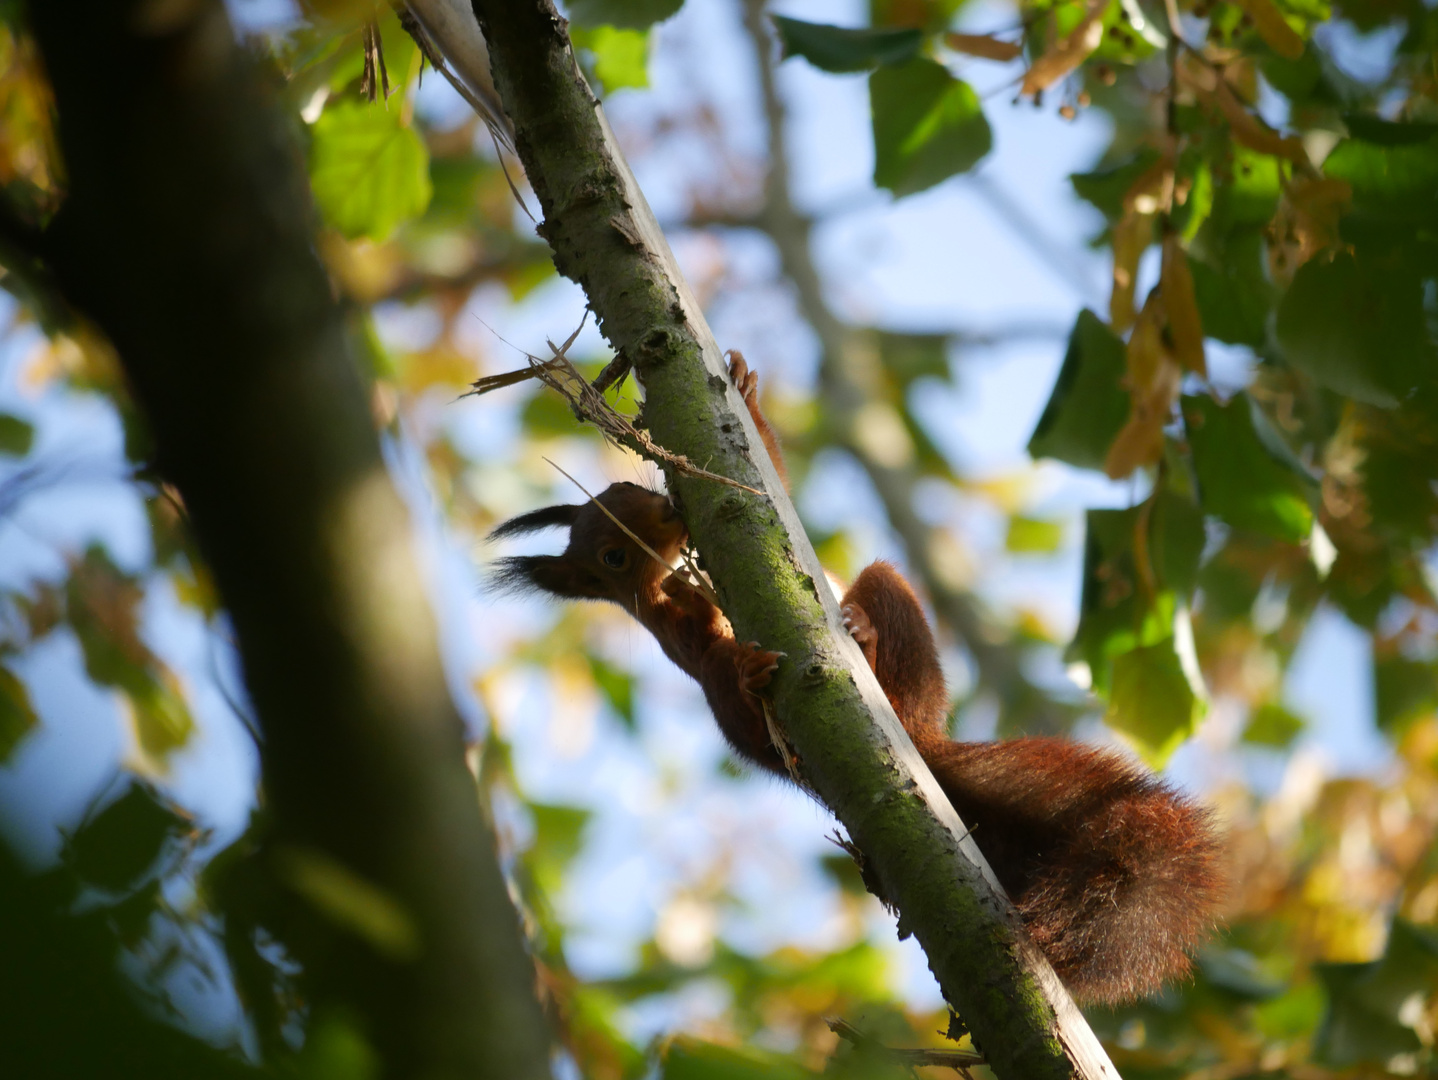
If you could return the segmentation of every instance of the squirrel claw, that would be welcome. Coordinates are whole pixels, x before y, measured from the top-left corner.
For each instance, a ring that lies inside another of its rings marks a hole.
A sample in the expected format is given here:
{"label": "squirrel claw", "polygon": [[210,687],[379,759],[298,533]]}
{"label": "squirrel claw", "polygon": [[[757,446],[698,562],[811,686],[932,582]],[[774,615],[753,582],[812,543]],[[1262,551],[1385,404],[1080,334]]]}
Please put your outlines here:
{"label": "squirrel claw", "polygon": [[746,642],[742,647],[745,653],[739,664],[739,682],[741,690],[754,695],[771,682],[772,674],[777,668],[783,653],[761,649],[759,642]]}
{"label": "squirrel claw", "polygon": [[751,401],[757,393],[757,387],[758,377],[757,372],[750,369],[742,354],[737,350],[731,350],[727,353],[729,361],[729,374],[736,387],[747,402]]}
{"label": "squirrel claw", "polygon": [[843,606],[841,610],[844,627],[863,649],[877,643],[877,632],[865,610],[857,604],[851,603]]}

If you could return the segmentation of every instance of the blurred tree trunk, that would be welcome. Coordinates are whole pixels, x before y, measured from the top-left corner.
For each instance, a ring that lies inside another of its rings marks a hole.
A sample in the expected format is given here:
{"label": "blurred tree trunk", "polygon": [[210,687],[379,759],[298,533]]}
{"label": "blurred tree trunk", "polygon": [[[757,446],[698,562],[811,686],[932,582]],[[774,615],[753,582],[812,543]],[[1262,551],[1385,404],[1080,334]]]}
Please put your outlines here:
{"label": "blurred tree trunk", "polygon": [[32,0],[28,13],[55,91],[69,195],[49,229],[28,239],[70,301],[103,329],[115,347],[153,432],[159,470],[179,488],[234,625],[248,686],[263,732],[264,785],[285,867],[344,889],[361,913],[334,933],[321,975],[356,1012],[391,1076],[526,1078],[548,1076],[549,1036],[534,994],[535,976],[463,756],[462,724],[446,688],[407,516],[382,462],[358,366],[326,275],[315,254],[309,194],[297,137],[262,76],[239,47],[219,1]]}

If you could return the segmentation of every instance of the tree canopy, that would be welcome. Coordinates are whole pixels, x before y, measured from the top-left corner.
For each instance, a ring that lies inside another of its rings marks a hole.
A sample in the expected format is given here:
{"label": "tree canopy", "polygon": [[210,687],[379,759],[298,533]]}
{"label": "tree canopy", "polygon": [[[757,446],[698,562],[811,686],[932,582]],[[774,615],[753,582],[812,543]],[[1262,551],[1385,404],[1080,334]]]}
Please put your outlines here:
{"label": "tree canopy", "polygon": [[[538,1075],[552,1034],[557,1075],[670,1078],[905,1074],[893,1047],[954,1048],[939,994],[803,797],[734,768],[699,699],[619,612],[519,604],[483,586],[484,534],[515,511],[583,498],[546,458],[586,483],[659,476],[533,380],[462,398],[474,382],[548,358],[598,303],[559,282],[542,210],[502,118],[491,131],[424,6],[312,0],[280,9],[36,0],[0,5],[0,316],[0,956],[0,1058],[41,1074],[342,1076],[474,1068],[492,1046],[515,1056],[494,1075]],[[897,559],[924,595],[943,638],[961,738],[1056,732],[1116,741],[1216,805],[1228,828],[1233,896],[1192,982],[1088,1018],[1123,1077],[1425,1075],[1435,1068],[1438,948],[1438,12],[1418,2],[1281,0],[872,1],[849,10],[757,0],[572,0],[567,34],[721,344],[745,349],[785,445],[803,523],[825,565],[848,577],[876,554]],[[617,358],[589,324],[563,350],[591,380]],[[975,307],[988,275],[1032,289],[991,313]],[[1322,715],[1343,664],[1362,709]],[[629,378],[606,391],[621,414],[638,417],[644,390]],[[1013,449],[976,463],[967,423]],[[435,964],[412,965],[418,939],[452,943]],[[885,293],[884,268],[934,306]],[[479,795],[459,767],[461,724]],[[959,240],[935,260],[924,235]]]}

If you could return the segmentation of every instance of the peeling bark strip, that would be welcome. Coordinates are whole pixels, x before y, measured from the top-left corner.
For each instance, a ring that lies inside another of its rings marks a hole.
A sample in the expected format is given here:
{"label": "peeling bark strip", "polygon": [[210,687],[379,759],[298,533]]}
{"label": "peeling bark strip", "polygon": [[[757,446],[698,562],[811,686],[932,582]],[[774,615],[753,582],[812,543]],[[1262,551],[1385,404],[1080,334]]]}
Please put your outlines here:
{"label": "peeling bark strip", "polygon": [[559,271],[582,285],[611,345],[632,364],[646,390],[645,420],[658,443],[716,472],[765,489],[767,500],[683,475],[669,477],[737,636],[788,654],[773,682],[774,710],[809,784],[842,821],[902,917],[901,926],[921,942],[948,1001],[959,1011],[995,1073],[1007,1080],[1040,1080],[1051,1077],[1116,1078],[1117,1073],[1042,956],[1022,930],[971,839],[904,733],[856,645],[844,631],[819,565],[742,402],[726,377],[721,354],[571,52],[564,23],[548,0],[472,0],[489,45],[496,86],[515,128],[516,146],[545,215],[539,232],[550,242]]}

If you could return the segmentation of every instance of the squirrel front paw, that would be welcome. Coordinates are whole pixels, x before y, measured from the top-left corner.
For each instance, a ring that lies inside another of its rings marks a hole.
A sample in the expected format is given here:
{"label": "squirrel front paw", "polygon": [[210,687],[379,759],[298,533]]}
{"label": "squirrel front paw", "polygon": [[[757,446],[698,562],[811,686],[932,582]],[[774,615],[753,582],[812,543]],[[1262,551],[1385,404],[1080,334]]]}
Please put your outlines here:
{"label": "squirrel front paw", "polygon": [[736,387],[746,401],[752,408],[757,392],[758,376],[756,371],[749,368],[741,352],[737,350],[730,350],[727,354],[729,362],[729,374]]}
{"label": "squirrel front paw", "polygon": [[860,647],[871,669],[875,668],[878,633],[864,608],[857,603],[851,602],[840,608],[845,628]]}
{"label": "squirrel front paw", "polygon": [[748,642],[741,645],[742,655],[738,665],[739,686],[742,691],[757,696],[759,691],[770,684],[772,676],[784,654],[779,652],[763,650],[757,642]]}

